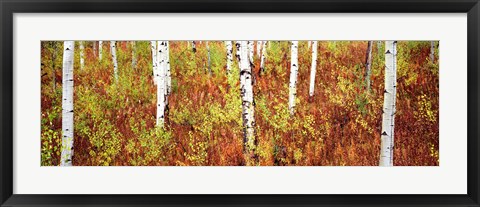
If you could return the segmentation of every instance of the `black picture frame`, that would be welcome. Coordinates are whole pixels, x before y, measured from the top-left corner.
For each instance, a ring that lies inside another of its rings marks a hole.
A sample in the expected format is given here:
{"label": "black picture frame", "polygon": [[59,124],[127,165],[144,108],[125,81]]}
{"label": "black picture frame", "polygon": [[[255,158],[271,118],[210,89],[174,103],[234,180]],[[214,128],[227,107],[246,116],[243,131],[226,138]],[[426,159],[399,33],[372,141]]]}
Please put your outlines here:
{"label": "black picture frame", "polygon": [[[479,64],[479,20],[480,6],[478,0],[338,0],[254,0],[144,0],[140,1],[130,0],[75,0],[71,1],[63,0],[0,0],[1,22],[0,62],[1,66],[0,81],[0,112],[2,122],[0,126],[0,186],[0,200],[1,206],[184,206],[480,206],[479,195],[479,141],[480,133],[479,120],[480,92],[479,83],[480,79]],[[340,13],[467,13],[468,35],[468,160],[467,194],[463,195],[351,195],[29,195],[13,194],[13,120],[13,109],[15,105],[13,101],[13,13],[114,13],[116,12],[137,13],[154,13],[158,12],[173,13],[254,13],[258,12],[275,13],[285,12],[290,13],[315,13],[319,12]]]}

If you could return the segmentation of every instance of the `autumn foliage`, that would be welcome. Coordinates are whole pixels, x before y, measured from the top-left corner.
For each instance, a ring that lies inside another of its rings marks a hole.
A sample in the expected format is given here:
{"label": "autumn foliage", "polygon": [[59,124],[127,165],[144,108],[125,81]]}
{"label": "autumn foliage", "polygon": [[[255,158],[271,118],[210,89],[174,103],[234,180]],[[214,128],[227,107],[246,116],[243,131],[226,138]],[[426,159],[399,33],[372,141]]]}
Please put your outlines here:
{"label": "autumn foliage", "polygon": [[[265,72],[260,72],[260,58],[255,54],[254,78],[255,134],[256,144],[254,158],[246,157],[244,151],[238,62],[234,60],[231,74],[226,74],[226,51],[224,41],[210,41],[211,74],[205,41],[197,42],[195,53],[186,41],[170,41],[170,54],[172,92],[168,99],[169,106],[166,112],[165,130],[156,126],[156,87],[153,82],[150,41],[136,41],[136,54],[137,64],[132,67],[132,44],[121,40],[117,44],[119,79],[114,81],[113,65],[109,49],[109,42],[104,42],[102,61],[94,53],[93,42],[85,42],[85,66],[80,70],[78,42],[75,48],[74,77],[74,165],[125,165],[234,166],[250,164],[265,166],[277,165],[324,166],[377,166],[379,161],[384,81],[384,45],[374,41],[372,60],[371,91],[366,91],[365,78],[366,41],[318,41],[318,58],[314,97],[309,99],[311,52],[306,41],[299,41],[298,57],[299,65],[295,114],[291,117],[288,108],[288,87],[290,71],[290,46],[288,41],[268,41]],[[397,61],[397,95],[395,121],[394,165],[409,166],[439,166],[439,82],[438,51],[435,51],[435,61],[430,60],[430,42],[408,41],[399,41]],[[62,42],[42,42],[41,84],[41,165],[59,165],[62,127]]]}

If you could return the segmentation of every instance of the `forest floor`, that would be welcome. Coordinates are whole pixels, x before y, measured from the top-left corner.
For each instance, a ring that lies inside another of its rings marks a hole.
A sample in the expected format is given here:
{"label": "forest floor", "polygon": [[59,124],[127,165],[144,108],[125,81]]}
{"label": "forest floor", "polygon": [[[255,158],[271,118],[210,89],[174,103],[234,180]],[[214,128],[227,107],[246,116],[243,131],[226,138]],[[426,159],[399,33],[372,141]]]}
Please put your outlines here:
{"label": "forest floor", "polygon": [[[119,79],[114,81],[113,66],[108,42],[104,42],[103,57],[100,61],[93,49],[93,42],[85,42],[85,66],[80,68],[78,42],[75,48],[74,79],[74,165],[166,165],[237,166],[246,164],[243,152],[243,135],[238,62],[234,61],[231,75],[226,74],[226,50],[223,41],[210,41],[211,73],[209,69],[207,49],[204,41],[196,45],[197,52],[193,53],[189,44],[184,41],[170,41],[170,53],[172,92],[168,99],[169,105],[166,115],[165,131],[156,126],[156,87],[153,82],[150,42],[138,40],[135,47],[137,64],[132,66],[132,45],[128,42],[117,42],[117,56],[119,67]],[[322,166],[377,166],[379,158],[384,82],[384,44],[374,41],[371,82],[371,90],[367,91],[365,86],[365,65],[367,41],[319,41],[314,99],[309,99],[311,52],[306,41],[299,41],[298,57],[299,67],[295,115],[290,117],[288,106],[290,63],[290,45],[288,41],[268,41],[265,73],[260,73],[260,58],[255,54],[254,81],[256,165],[266,166],[279,165]],[[438,48],[433,63],[429,58],[431,42],[399,41],[397,47],[397,95],[395,121],[394,166],[439,166],[439,85]],[[42,110],[41,145],[42,165],[59,165],[61,142],[62,54],[63,42],[42,42],[42,69],[41,106]]]}

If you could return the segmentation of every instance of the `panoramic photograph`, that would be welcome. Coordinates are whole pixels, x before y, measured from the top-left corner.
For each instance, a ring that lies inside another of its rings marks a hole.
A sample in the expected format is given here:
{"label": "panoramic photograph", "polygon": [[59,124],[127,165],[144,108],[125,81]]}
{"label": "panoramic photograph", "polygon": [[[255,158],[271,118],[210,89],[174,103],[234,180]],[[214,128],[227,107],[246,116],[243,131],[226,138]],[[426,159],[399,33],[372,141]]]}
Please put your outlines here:
{"label": "panoramic photograph", "polygon": [[362,41],[290,40],[192,40],[188,41],[68,40],[68,41],[41,41],[41,131],[40,142],[41,166],[384,166],[439,166],[439,41],[422,41],[368,40]]}

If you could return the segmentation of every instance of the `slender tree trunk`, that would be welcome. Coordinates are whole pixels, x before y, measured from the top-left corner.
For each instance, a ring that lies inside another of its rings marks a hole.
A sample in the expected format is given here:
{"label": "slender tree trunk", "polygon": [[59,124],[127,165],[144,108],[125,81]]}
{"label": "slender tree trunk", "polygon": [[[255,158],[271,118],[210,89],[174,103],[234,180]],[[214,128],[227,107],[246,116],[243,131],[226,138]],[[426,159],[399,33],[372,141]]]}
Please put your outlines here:
{"label": "slender tree trunk", "polygon": [[296,87],[298,71],[298,41],[292,41],[291,44],[291,68],[290,73],[289,94],[289,107],[290,115],[294,116],[293,115],[295,110],[296,100],[295,102],[296,96]]}
{"label": "slender tree trunk", "polygon": [[[165,50],[164,48],[165,54],[163,55],[165,55],[166,73],[166,88],[167,92],[166,93],[167,95],[171,94],[171,73],[170,66],[169,45],[170,45],[169,41],[165,41],[164,43]],[[168,104],[168,100],[167,98],[167,102]]]}
{"label": "slender tree trunk", "polygon": [[249,59],[248,41],[240,41],[241,49],[240,57],[241,61],[240,82],[241,95],[242,101],[242,114],[244,134],[244,150],[251,158],[254,154],[255,144],[254,129],[255,121],[254,117],[253,94],[252,75],[252,71]]}
{"label": "slender tree trunk", "polygon": [[260,71],[260,73],[264,73],[265,72],[265,68],[266,52],[266,46],[268,41],[263,41],[261,56]]}
{"label": "slender tree trunk", "polygon": [[84,65],[84,42],[82,41],[79,42],[80,46],[80,69],[83,69]]}
{"label": "slender tree trunk", "polygon": [[194,41],[192,41],[192,50],[195,54],[196,52],[196,42]]}
{"label": "slender tree trunk", "polygon": [[232,41],[225,41],[226,48],[227,60],[227,64],[226,69],[227,75],[231,74],[233,58],[233,50]]}
{"label": "slender tree trunk", "polygon": [[52,74],[53,86],[52,84],[53,94],[57,93],[56,92],[56,66],[57,50],[57,43],[55,42],[53,42],[53,46],[52,61]]}
{"label": "slender tree trunk", "polygon": [[435,41],[431,41],[430,54],[430,58],[431,62],[434,62],[435,58]]}
{"label": "slender tree trunk", "polygon": [[206,41],[206,45],[208,56],[208,61],[207,59],[208,63],[207,61],[208,67],[208,71],[210,75],[212,75],[211,64],[210,50],[209,45],[209,41]]}
{"label": "slender tree trunk", "polygon": [[152,62],[153,76],[154,84],[157,84],[159,76],[158,69],[158,58],[157,41],[151,41],[151,46],[152,58]]}
{"label": "slender tree trunk", "polygon": [[103,48],[103,41],[99,41],[99,51],[98,49],[99,56],[99,60],[102,60]]}
{"label": "slender tree trunk", "polygon": [[132,69],[135,69],[136,67],[137,61],[136,57],[137,59],[136,52],[136,41],[131,41],[132,53]]}
{"label": "slender tree trunk", "polygon": [[93,56],[96,57],[97,55],[97,42],[95,41],[93,41]]}
{"label": "slender tree trunk", "polygon": [[365,62],[366,68],[365,78],[366,82],[367,92],[369,92],[371,87],[371,69],[372,57],[372,53],[373,41],[368,41],[368,43],[366,55],[366,64]]}
{"label": "slender tree trunk", "polygon": [[396,109],[396,67],[397,60],[396,62],[397,48],[396,50],[397,41],[385,41],[385,82],[384,99],[382,119],[382,126],[380,160],[380,166],[393,166],[394,139],[394,125]]}
{"label": "slender tree trunk", "polygon": [[309,96],[310,100],[311,99],[313,98],[314,92],[315,78],[316,74],[317,60],[317,56],[318,42],[316,41],[311,41],[313,42],[312,47],[312,60],[310,78]]}
{"label": "slender tree trunk", "polygon": [[235,45],[236,47],[236,51],[235,55],[238,63],[238,66],[241,70],[241,43],[240,41],[236,41]]}
{"label": "slender tree trunk", "polygon": [[256,49],[258,58],[261,58],[261,46],[264,44],[262,42],[264,41],[257,41],[257,44]]}
{"label": "slender tree trunk", "polygon": [[165,114],[166,104],[166,91],[167,93],[166,84],[167,66],[166,62],[165,47],[165,42],[163,41],[158,41],[157,49],[158,53],[157,60],[158,72],[157,93],[157,126],[164,127]]}
{"label": "slender tree trunk", "polygon": [[248,41],[248,55],[250,62],[251,66],[254,66],[254,41]]}
{"label": "slender tree trunk", "polygon": [[74,55],[74,41],[64,41],[63,65],[62,86],[62,142],[61,157],[60,166],[72,166],[73,145],[74,141],[74,125],[73,121],[74,113],[73,97],[74,89],[74,73],[73,69]]}
{"label": "slender tree trunk", "polygon": [[112,57],[112,61],[114,66],[114,78],[116,82],[118,79],[118,65],[116,53],[116,41],[110,41],[110,48]]}

